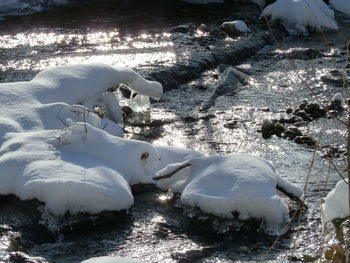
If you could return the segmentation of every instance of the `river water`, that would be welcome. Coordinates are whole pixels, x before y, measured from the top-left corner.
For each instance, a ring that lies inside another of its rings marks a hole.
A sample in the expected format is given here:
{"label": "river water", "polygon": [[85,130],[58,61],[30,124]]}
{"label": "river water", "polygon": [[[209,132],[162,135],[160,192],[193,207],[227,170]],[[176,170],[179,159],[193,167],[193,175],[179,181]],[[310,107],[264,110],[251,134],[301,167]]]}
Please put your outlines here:
{"label": "river water", "polygon": [[[79,262],[92,256],[115,255],[135,257],[151,262],[287,262],[291,259],[300,259],[303,255],[316,253],[323,243],[320,210],[321,200],[339,179],[329,159],[322,157],[322,153],[309,146],[273,136],[269,139],[263,139],[260,131],[263,120],[285,117],[287,108],[298,106],[303,99],[325,103],[338,91],[348,96],[347,90],[321,82],[320,77],[334,69],[346,69],[347,57],[343,49],[344,39],[337,33],[323,35],[317,34],[302,38],[284,38],[281,45],[274,46],[266,36],[262,45],[249,55],[232,62],[234,66],[249,75],[247,83],[222,92],[210,107],[204,107],[218,88],[226,69],[233,67],[221,61],[210,63],[188,82],[182,80],[181,85],[169,87],[160,101],[152,103],[152,108],[148,114],[127,118],[124,124],[126,137],[150,141],[156,144],[189,147],[207,154],[222,154],[236,152],[246,152],[261,156],[273,162],[282,176],[306,189],[307,207],[291,221],[288,232],[278,237],[273,233],[265,233],[250,224],[243,225],[222,220],[182,207],[171,193],[164,193],[150,185],[134,187],[135,206],[125,213],[108,213],[93,217],[86,216],[56,219],[43,211],[41,205],[34,201],[22,202],[13,197],[0,197],[0,262],[17,262],[27,256],[27,262]],[[30,80],[39,71],[52,66],[75,63],[98,62],[131,67],[144,76],[155,76],[153,72],[166,72],[179,65],[188,65],[202,55],[208,56],[221,47],[229,49],[250,41],[249,36],[228,37],[217,29],[223,21],[238,19],[246,21],[253,31],[252,36],[267,35],[264,23],[259,17],[259,10],[250,4],[241,3],[226,5],[197,6],[171,1],[87,1],[82,5],[58,7],[29,15],[8,17],[0,22],[0,82]],[[322,146],[333,146],[341,150],[345,147],[346,129],[335,118],[321,118],[299,126],[300,131],[319,140]],[[202,22],[215,31],[210,35],[201,33],[195,30]],[[331,160],[336,166],[342,168],[344,164],[344,154]],[[305,50],[316,50],[319,55],[307,58]],[[348,28],[347,17],[340,17],[346,35]],[[284,56],[293,51],[301,51],[302,57]],[[292,212],[296,210],[298,204],[286,200]],[[188,33],[175,32],[184,29],[174,28],[179,25],[186,25]]]}

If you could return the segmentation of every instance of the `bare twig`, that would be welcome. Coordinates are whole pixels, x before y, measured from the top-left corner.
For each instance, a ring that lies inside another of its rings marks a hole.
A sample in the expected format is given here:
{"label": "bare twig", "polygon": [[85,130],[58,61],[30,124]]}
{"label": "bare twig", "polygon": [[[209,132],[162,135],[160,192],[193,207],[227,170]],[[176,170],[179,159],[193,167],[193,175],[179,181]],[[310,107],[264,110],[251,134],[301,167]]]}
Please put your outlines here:
{"label": "bare twig", "polygon": [[61,118],[57,116],[57,119],[61,121],[65,127],[69,128],[69,125]]}
{"label": "bare twig", "polygon": [[153,177],[153,180],[159,180],[167,178],[169,178],[178,172],[192,165],[190,163],[186,163],[182,165],[177,168],[173,171],[169,173],[162,175]]}

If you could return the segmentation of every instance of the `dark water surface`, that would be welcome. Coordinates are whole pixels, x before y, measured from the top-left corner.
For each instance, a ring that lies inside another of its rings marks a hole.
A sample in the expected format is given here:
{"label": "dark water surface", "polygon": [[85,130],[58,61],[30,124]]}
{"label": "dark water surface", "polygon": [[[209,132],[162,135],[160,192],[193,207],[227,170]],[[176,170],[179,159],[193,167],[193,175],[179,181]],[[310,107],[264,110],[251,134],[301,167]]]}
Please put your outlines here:
{"label": "dark water surface", "polygon": [[[0,197],[0,262],[7,262],[11,252],[14,263],[15,251],[23,252],[32,257],[40,257],[45,262],[78,262],[93,256],[116,255],[135,257],[151,262],[288,262],[288,254],[301,258],[303,254],[315,253],[322,242],[320,212],[321,199],[332,187],[338,179],[327,159],[321,157],[322,153],[316,152],[314,164],[310,169],[314,153],[312,148],[273,136],[269,140],[263,139],[259,130],[264,119],[277,119],[284,115],[287,107],[296,107],[305,97],[311,101],[327,101],[334,93],[347,91],[327,85],[320,81],[320,76],[335,68],[345,68],[347,62],[341,50],[343,43],[341,38],[334,34],[326,36],[327,46],[319,34],[303,39],[286,39],[282,49],[268,44],[255,55],[235,65],[250,75],[248,83],[223,92],[209,108],[203,110],[203,106],[215,91],[227,65],[223,65],[207,70],[191,82],[166,92],[160,101],[153,103],[149,116],[141,118],[141,123],[131,121],[125,123],[126,137],[146,140],[162,145],[185,146],[210,154],[222,154],[234,152],[246,152],[261,156],[274,163],[282,176],[304,188],[309,174],[309,183],[306,188],[308,208],[291,225],[290,230],[276,241],[276,236],[258,232],[251,224],[242,225],[210,217],[195,210],[188,210],[177,203],[176,198],[149,185],[134,187],[135,205],[126,213],[112,213],[91,219],[91,217],[56,219],[42,211],[41,205],[34,202],[22,202],[12,197]],[[182,4],[175,1],[91,1],[83,5],[58,8],[27,16],[9,17],[0,23],[0,82],[29,80],[39,71],[50,67],[69,63],[102,62],[113,65],[124,65],[132,68],[144,75],[182,63],[187,63],[196,53],[207,54],[219,46],[233,47],[246,37],[229,38],[219,32],[210,37],[196,32],[196,28],[203,22],[216,31],[222,22],[237,19],[245,20],[254,33],[264,32],[265,27],[259,17],[259,10],[250,4],[242,4],[219,6],[195,6]],[[345,129],[334,119],[322,118],[299,127],[302,132],[320,139],[321,144],[345,147]],[[289,51],[312,48],[321,52],[323,56],[306,60],[300,59],[288,59],[282,55]],[[178,25],[187,25],[189,33],[171,33],[171,29]],[[343,165],[343,156],[334,160],[337,165]],[[296,203],[289,202],[292,211],[296,209]]]}

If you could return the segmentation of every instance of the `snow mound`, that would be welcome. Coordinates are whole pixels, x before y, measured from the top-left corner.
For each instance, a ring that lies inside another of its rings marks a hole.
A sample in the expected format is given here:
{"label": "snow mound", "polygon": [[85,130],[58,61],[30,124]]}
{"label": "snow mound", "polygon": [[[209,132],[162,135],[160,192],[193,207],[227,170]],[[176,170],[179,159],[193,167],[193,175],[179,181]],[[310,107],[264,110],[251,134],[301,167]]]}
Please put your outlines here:
{"label": "snow mound", "polygon": [[340,180],[336,185],[334,189],[329,192],[325,199],[325,201],[323,205],[323,222],[324,224],[336,218],[344,218],[348,216],[349,216],[349,207],[348,203],[349,201],[348,184],[344,182],[346,181]]}
{"label": "snow mound", "polygon": [[[138,183],[150,183],[156,171],[163,167],[158,152],[151,144],[119,138],[122,134],[122,130],[115,122],[121,120],[121,109],[117,95],[113,90],[121,83],[126,84],[133,92],[158,99],[162,94],[162,86],[157,82],[147,81],[135,72],[126,68],[116,68],[101,64],[61,66],[40,72],[32,81],[0,84],[0,105],[2,112],[0,119],[0,195],[13,194],[24,200],[37,199],[44,202],[48,211],[56,215],[67,213],[85,212],[96,213],[106,210],[120,210],[129,208],[133,203],[130,185]],[[92,111],[98,106],[103,107],[110,119],[103,119]]]}
{"label": "snow mound", "polygon": [[350,14],[350,1],[338,0],[330,0],[330,6],[334,9],[344,13]]}
{"label": "snow mound", "polygon": [[[276,186],[278,185],[287,192],[298,197],[302,197],[302,192],[300,188],[284,180],[277,175],[274,167],[267,161],[258,157],[246,154],[230,154],[221,156],[195,157],[181,163],[169,165],[157,173],[157,177],[162,176],[166,177],[157,183],[158,186],[165,189],[169,188],[181,193],[181,202],[192,207],[198,207],[203,211],[220,217],[229,218],[234,218],[234,212],[238,212],[238,219],[245,220],[252,218],[262,219],[265,230],[272,231],[283,227],[283,225],[288,218],[288,208],[281,198],[277,194]],[[171,177],[167,178],[167,175],[174,173]]]}
{"label": "snow mound", "polygon": [[272,22],[280,20],[287,30],[292,34],[307,34],[308,32],[307,27],[311,28],[317,31],[328,30],[337,30],[339,29],[336,22],[334,18],[334,12],[321,0],[277,0],[276,2],[267,6],[262,12],[262,16],[270,16]]}
{"label": "snow mound", "polygon": [[143,261],[127,257],[119,257],[105,256],[103,257],[97,257],[91,258],[87,260],[80,262],[83,263],[146,263]]}
{"label": "snow mound", "polygon": [[[63,214],[68,211],[72,213],[85,212],[96,213],[106,210],[120,210],[129,208],[133,203],[133,198],[129,185],[137,183],[149,183],[157,170],[162,167],[158,153],[152,145],[144,142],[123,139],[109,134],[86,123],[76,123],[68,128],[61,130],[52,130],[17,133],[8,133],[6,141],[0,149],[0,180],[0,194],[14,194],[24,200],[35,198],[45,203],[49,212],[56,215]],[[143,157],[146,153],[148,158]]]}

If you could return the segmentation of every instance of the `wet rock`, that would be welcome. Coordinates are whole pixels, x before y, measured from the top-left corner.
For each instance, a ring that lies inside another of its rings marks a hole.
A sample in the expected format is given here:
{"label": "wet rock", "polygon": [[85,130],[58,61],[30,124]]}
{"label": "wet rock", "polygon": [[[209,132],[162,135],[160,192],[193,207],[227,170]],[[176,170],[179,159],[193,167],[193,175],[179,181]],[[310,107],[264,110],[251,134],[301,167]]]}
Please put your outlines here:
{"label": "wet rock", "polygon": [[14,263],[45,263],[49,262],[47,261],[43,258],[39,257],[31,257],[28,255],[22,252],[11,252],[9,258],[9,262]]}
{"label": "wet rock", "polygon": [[281,118],[279,121],[280,123],[285,124],[293,124],[298,123],[303,121],[304,120],[300,117],[296,116],[292,116],[291,118]]}
{"label": "wet rock", "polygon": [[343,102],[344,101],[343,97],[341,93],[336,93],[332,98],[329,105],[328,104],[328,109],[338,112],[340,112],[344,111],[344,107]]}
{"label": "wet rock", "polygon": [[293,132],[298,136],[301,136],[302,134],[302,133],[298,128],[294,127],[290,127],[289,130]]}
{"label": "wet rock", "polygon": [[197,31],[198,31],[202,33],[210,33],[212,32],[212,28],[211,30],[207,25],[202,23],[197,29]]}
{"label": "wet rock", "polygon": [[234,46],[219,47],[209,52],[204,52],[193,54],[194,55],[189,65],[185,65],[177,64],[170,68],[150,72],[148,76],[144,76],[148,79],[157,81],[161,83],[165,91],[179,87],[179,85],[183,84],[198,77],[204,71],[217,66],[220,64],[226,64],[235,65],[252,56],[265,45],[272,40],[265,34],[262,33],[251,35],[236,42]]}
{"label": "wet rock", "polygon": [[280,123],[278,121],[275,125],[275,134],[280,137],[281,137],[282,133],[286,130],[286,127]]}
{"label": "wet rock", "polygon": [[276,121],[272,120],[263,120],[261,132],[262,132],[262,137],[265,139],[271,138],[271,136],[275,134],[275,129]]}
{"label": "wet rock", "polygon": [[232,67],[228,67],[223,73],[218,80],[217,85],[214,90],[207,102],[204,103],[201,109],[205,111],[214,106],[217,98],[224,95],[229,96],[235,95],[240,84],[241,85],[245,85],[248,81],[249,77],[245,74]]}
{"label": "wet rock", "polygon": [[297,110],[299,111],[295,112],[295,115],[302,118],[303,120],[308,122],[312,121],[312,118],[303,110]]}
{"label": "wet rock", "polygon": [[185,121],[190,123],[198,121],[198,118],[196,118],[192,116],[186,116],[182,119]]}
{"label": "wet rock", "polygon": [[122,113],[124,118],[132,115],[134,112],[131,107],[127,106],[123,106],[122,109]]}
{"label": "wet rock", "polygon": [[322,81],[327,84],[329,84],[336,87],[346,87],[349,83],[349,78],[345,72],[341,72],[338,70],[331,70],[329,73],[322,76],[321,77],[321,81]]}
{"label": "wet rock", "polygon": [[238,122],[237,121],[233,121],[231,122],[226,123],[223,125],[225,128],[232,129],[236,129],[238,126]]}
{"label": "wet rock", "polygon": [[335,110],[329,110],[327,113],[327,118],[334,118],[338,116],[339,112]]}
{"label": "wet rock", "polygon": [[339,148],[334,146],[324,146],[322,150],[323,155],[322,157],[326,158],[330,158],[339,157],[346,152],[345,151],[345,150]]}
{"label": "wet rock", "polygon": [[171,28],[170,31],[172,33],[186,33],[190,31],[190,30],[189,26],[185,25],[178,25],[178,26]]}
{"label": "wet rock", "polygon": [[297,134],[293,131],[289,129],[288,129],[284,131],[282,135],[283,138],[293,140],[297,137]]}
{"label": "wet rock", "polygon": [[310,116],[314,119],[324,117],[326,115],[326,111],[320,104],[316,102],[317,103],[309,103],[304,107],[304,111]]}
{"label": "wet rock", "polygon": [[308,49],[302,49],[294,50],[285,54],[285,57],[291,59],[308,60],[317,58],[322,57],[322,53],[321,51],[310,48],[306,48]]}
{"label": "wet rock", "polygon": [[287,114],[289,114],[293,113],[293,109],[291,108],[287,108],[286,111]]}
{"label": "wet rock", "polygon": [[300,104],[298,107],[300,110],[303,110],[309,102],[309,101],[304,99]]}
{"label": "wet rock", "polygon": [[298,144],[307,144],[309,146],[315,146],[317,142],[310,136],[306,135],[301,135],[303,136],[298,136],[293,140]]}

